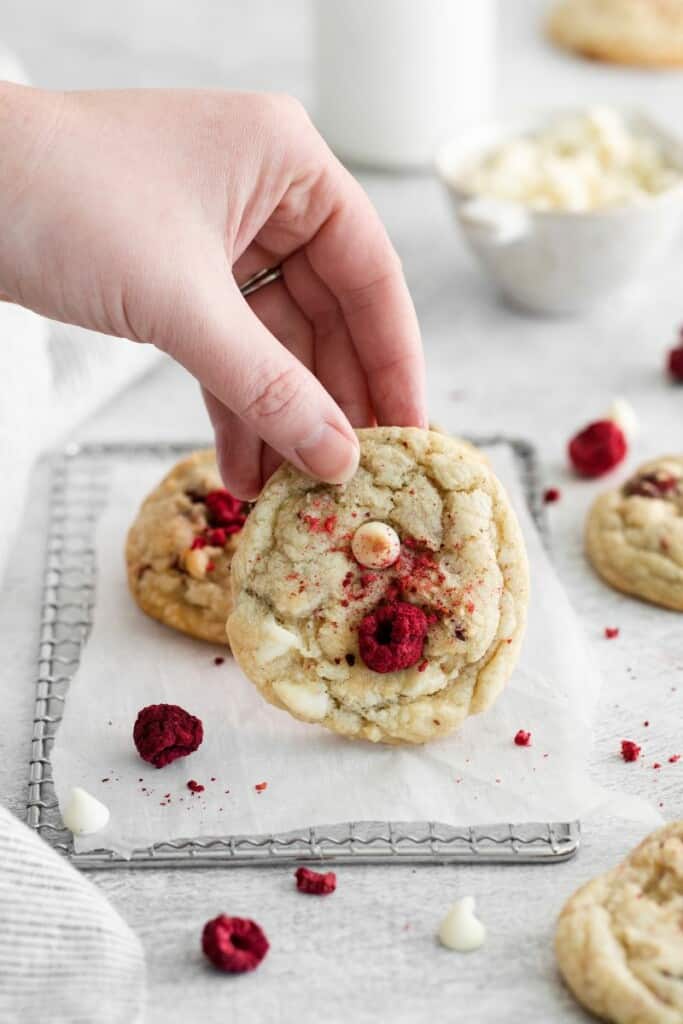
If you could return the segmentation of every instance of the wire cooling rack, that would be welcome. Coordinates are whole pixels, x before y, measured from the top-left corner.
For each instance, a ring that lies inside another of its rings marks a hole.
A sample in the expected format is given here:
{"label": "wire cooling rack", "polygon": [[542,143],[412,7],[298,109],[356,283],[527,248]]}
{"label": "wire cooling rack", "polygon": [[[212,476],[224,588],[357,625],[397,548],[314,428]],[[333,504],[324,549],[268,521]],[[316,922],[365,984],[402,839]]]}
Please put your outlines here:
{"label": "wire cooling rack", "polygon": [[[72,837],[61,821],[52,775],[51,751],[72,680],[96,612],[95,530],[99,516],[107,504],[111,473],[118,460],[158,459],[161,466],[205,446],[205,442],[149,444],[130,443],[72,445],[52,458],[50,510],[42,606],[38,671],[29,772],[27,823],[81,868],[268,865],[310,861],[345,863],[552,863],[570,858],[578,848],[580,836],[579,822],[506,825],[456,828],[434,822],[414,823],[361,822],[309,828],[281,834],[186,839],[180,838],[135,850],[129,860],[107,849],[76,853]],[[478,445],[507,444],[514,452],[531,513],[547,544],[548,539],[535,448],[525,441],[497,436],[471,439]]]}

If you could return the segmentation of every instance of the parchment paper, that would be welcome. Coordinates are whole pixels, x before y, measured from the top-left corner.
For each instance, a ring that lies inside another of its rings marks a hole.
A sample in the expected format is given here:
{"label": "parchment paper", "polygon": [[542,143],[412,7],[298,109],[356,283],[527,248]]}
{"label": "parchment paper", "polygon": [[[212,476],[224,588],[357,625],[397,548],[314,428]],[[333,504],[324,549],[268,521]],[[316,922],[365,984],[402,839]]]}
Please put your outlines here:
{"label": "parchment paper", "polygon": [[[502,444],[488,452],[497,473],[507,487],[520,517],[530,557],[532,589],[528,631],[519,664],[503,695],[488,713],[469,719],[460,731],[445,740],[414,749],[348,742],[320,728],[300,723],[264,702],[224,650],[188,639],[149,619],[136,607],[127,590],[123,559],[125,534],[142,499],[167,468],[157,459],[136,459],[115,467],[110,500],[97,529],[97,590],[94,624],[79,670],[71,684],[52,756],[57,793],[62,806],[72,785],[81,785],[108,805],[112,816],[106,831],[76,839],[77,851],[108,847],[126,856],[135,848],[170,839],[278,832],[301,827],[355,821],[435,821],[458,825],[560,821],[582,816],[604,799],[604,793],[588,779],[585,767],[600,681],[579,626],[528,513],[511,450]],[[132,727],[139,708],[161,702],[178,703],[203,720],[206,736],[199,751],[158,771],[138,758],[132,742]],[[516,747],[512,739],[520,727],[533,733],[531,747]],[[193,795],[186,787],[191,778],[205,786],[204,793]],[[226,655],[223,665],[214,665],[215,655]]]}

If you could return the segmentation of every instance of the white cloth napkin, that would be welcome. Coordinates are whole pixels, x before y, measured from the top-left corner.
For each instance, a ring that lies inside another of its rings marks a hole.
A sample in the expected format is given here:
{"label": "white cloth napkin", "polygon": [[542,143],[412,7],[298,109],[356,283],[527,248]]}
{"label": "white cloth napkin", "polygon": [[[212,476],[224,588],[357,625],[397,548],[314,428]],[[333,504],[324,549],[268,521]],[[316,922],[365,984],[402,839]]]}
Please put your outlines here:
{"label": "white cloth napkin", "polygon": [[36,835],[0,807],[0,1020],[5,1024],[137,1024],[143,1020],[145,988],[145,969],[143,952],[139,941],[100,892]]}

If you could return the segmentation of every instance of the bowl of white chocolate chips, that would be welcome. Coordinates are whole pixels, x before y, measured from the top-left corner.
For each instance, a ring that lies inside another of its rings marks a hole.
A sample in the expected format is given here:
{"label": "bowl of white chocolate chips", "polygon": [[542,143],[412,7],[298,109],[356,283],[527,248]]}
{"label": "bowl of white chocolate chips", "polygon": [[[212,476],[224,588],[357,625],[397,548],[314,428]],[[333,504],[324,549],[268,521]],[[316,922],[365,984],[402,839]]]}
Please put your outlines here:
{"label": "bowl of white chocolate chips", "polygon": [[677,140],[644,116],[603,107],[515,118],[509,121],[484,124],[443,147],[436,159],[437,172],[445,187],[459,225],[478,260],[499,291],[514,304],[536,312],[556,314],[578,314],[612,301],[642,283],[669,255],[683,220],[683,149]]}

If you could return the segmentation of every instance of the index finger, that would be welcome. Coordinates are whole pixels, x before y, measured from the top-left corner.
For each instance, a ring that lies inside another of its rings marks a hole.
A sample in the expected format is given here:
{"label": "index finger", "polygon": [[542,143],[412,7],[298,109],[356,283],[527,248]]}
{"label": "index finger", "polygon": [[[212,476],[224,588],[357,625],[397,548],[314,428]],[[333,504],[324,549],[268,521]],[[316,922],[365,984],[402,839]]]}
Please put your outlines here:
{"label": "index finger", "polygon": [[338,164],[339,181],[335,183],[335,207],[306,247],[310,264],[338,301],[368,381],[373,406],[379,424],[427,427],[424,357],[416,314],[405,280],[400,261],[375,210],[363,188]]}

